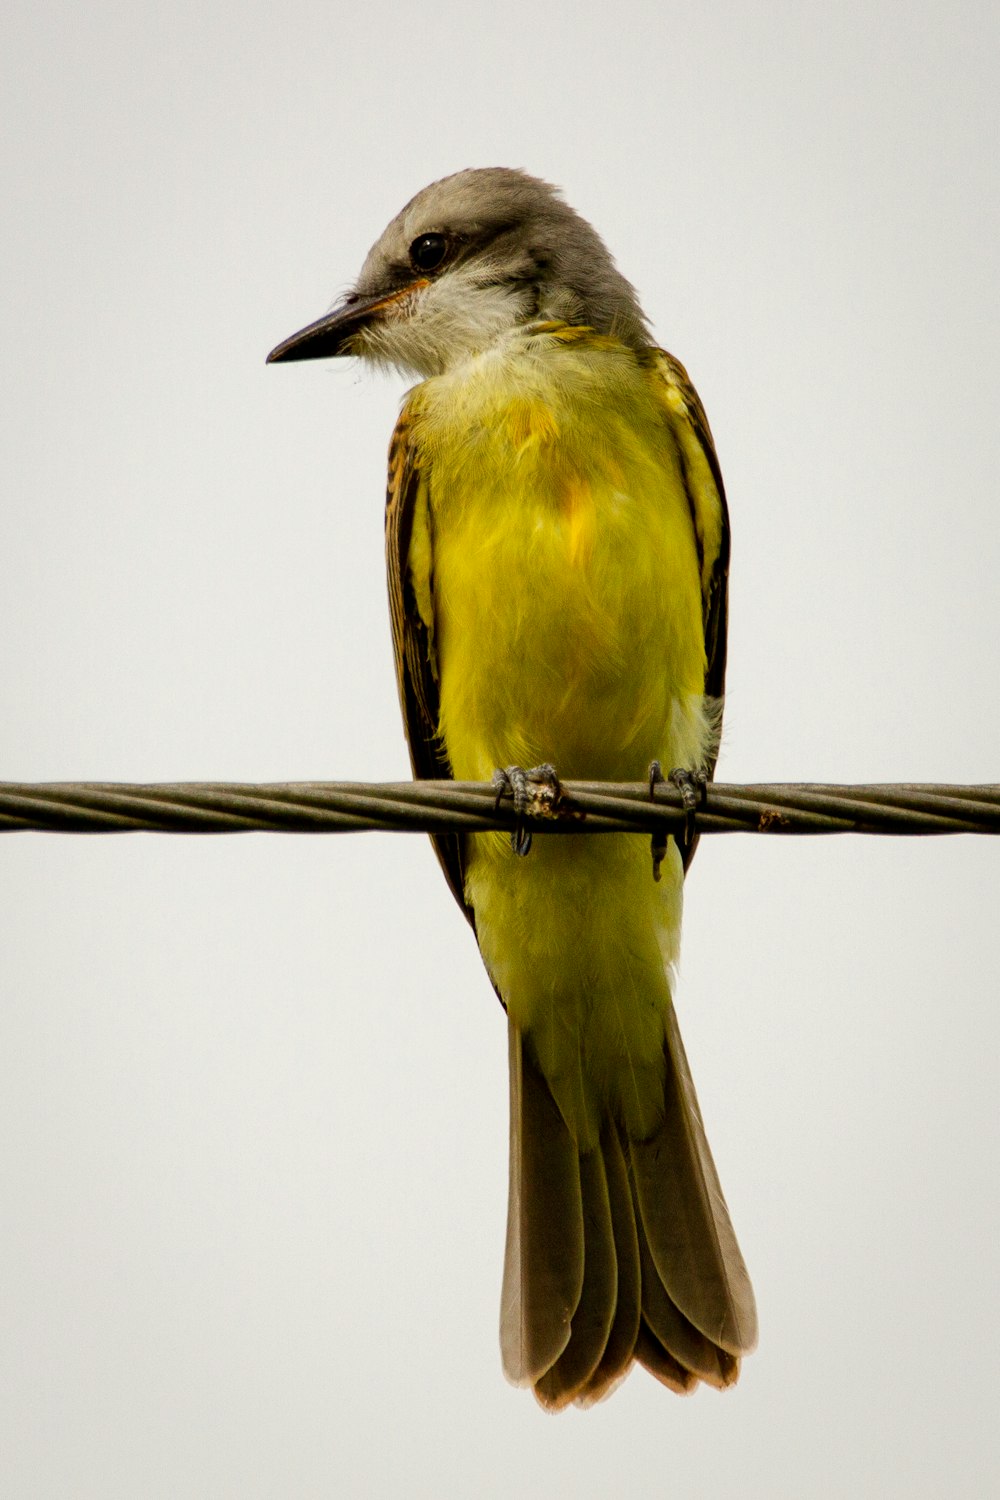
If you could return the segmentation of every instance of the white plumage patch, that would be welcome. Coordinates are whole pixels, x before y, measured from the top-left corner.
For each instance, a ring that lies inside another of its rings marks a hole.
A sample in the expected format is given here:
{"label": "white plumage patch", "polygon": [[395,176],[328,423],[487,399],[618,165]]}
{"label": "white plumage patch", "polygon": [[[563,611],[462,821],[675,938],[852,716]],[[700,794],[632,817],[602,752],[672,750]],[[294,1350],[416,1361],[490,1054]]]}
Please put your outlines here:
{"label": "white plumage patch", "polygon": [[354,352],[380,367],[393,367],[428,378],[480,353],[531,315],[533,297],[527,288],[498,278],[497,267],[479,258],[453,268],[401,300],[356,336]]}

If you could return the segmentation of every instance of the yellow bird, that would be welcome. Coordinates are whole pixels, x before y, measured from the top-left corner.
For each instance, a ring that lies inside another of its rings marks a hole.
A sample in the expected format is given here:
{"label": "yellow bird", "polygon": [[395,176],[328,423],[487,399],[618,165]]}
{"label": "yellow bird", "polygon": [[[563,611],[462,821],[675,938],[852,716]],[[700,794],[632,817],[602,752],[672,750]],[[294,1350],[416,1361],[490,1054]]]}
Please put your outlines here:
{"label": "yellow bird", "polygon": [[[681,364],[651,343],[639,301],[595,231],[546,183],[511,169],[471,169],[429,185],[405,206],[370,251],[355,287],[331,313],[277,346],[271,362],[351,355],[418,374],[391,440],[386,521],[389,591],[399,691],[415,776],[489,780],[522,799],[534,780],[643,780],[656,762],[699,777],[713,772],[724,688],[729,531],[723,486],[706,416]],[[672,1002],[685,870],[694,843],[672,840],[651,869],[648,843],[632,833],[538,837],[492,833],[434,838],[446,879],[474,929],[488,973],[507,1011],[510,1065],[510,1195],[500,1323],[504,1372],[552,1409],[606,1395],[637,1360],[674,1391],[732,1384],[757,1337],[754,1300],[703,1128]]]}

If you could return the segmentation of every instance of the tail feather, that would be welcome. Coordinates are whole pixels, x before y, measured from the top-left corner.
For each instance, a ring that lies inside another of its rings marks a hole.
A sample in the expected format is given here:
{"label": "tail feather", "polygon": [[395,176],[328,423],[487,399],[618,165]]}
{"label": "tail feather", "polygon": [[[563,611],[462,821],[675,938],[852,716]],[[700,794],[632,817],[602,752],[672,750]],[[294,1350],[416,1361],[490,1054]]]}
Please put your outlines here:
{"label": "tail feather", "polygon": [[579,1157],[584,1223],[584,1278],[579,1302],[572,1316],[570,1339],[556,1363],[535,1383],[534,1391],[541,1404],[551,1409],[560,1409],[574,1400],[589,1383],[602,1359],[615,1317],[618,1293],[618,1275],[612,1216],[603,1157],[599,1148]]}
{"label": "tail feather", "polygon": [[618,1131],[613,1122],[607,1121],[601,1142],[612,1223],[617,1270],[617,1304],[604,1352],[596,1369],[577,1397],[579,1404],[589,1405],[608,1395],[626,1375],[632,1362],[641,1316],[641,1277],[636,1222],[632,1204],[632,1191]]}
{"label": "tail feather", "polygon": [[734,1232],[709,1147],[673,1006],[667,1018],[666,1074],[663,1121],[657,1131],[646,1140],[629,1142],[637,1204],[655,1269],[671,1301],[695,1328],[734,1357],[751,1352],[757,1341],[756,1311],[751,1284]]}
{"label": "tail feather", "polygon": [[505,1373],[516,1384],[531,1384],[541,1405],[557,1410],[574,1401],[586,1406],[610,1393],[637,1359],[660,1381],[682,1394],[701,1382],[723,1389],[738,1379],[740,1357],[756,1345],[756,1316],[752,1291],[712,1160],[672,1006],[667,1025],[663,1118],[654,1133],[645,1140],[628,1139],[621,1125],[607,1117],[598,1147],[582,1154],[518,1028],[510,1022],[511,1106],[510,1194],[501,1324],[501,1343]]}
{"label": "tail feather", "polygon": [[661,1346],[685,1369],[706,1383],[720,1389],[732,1384],[738,1376],[739,1364],[733,1356],[717,1346],[686,1319],[670,1298],[656,1270],[640,1219],[638,1223],[642,1282],[642,1309],[644,1321]]}
{"label": "tail feather", "polygon": [[634,1354],[637,1361],[659,1381],[677,1394],[682,1395],[690,1394],[698,1385],[697,1377],[666,1351],[651,1331],[648,1324],[643,1319],[637,1336]]}
{"label": "tail feather", "polygon": [[501,1317],[501,1349],[505,1374],[515,1384],[534,1384],[556,1363],[571,1338],[571,1320],[579,1303],[584,1279],[584,1223],[579,1158],[575,1142],[540,1071],[524,1054],[521,1035],[512,1024],[509,1028],[510,1056],[510,1170],[508,1216]]}

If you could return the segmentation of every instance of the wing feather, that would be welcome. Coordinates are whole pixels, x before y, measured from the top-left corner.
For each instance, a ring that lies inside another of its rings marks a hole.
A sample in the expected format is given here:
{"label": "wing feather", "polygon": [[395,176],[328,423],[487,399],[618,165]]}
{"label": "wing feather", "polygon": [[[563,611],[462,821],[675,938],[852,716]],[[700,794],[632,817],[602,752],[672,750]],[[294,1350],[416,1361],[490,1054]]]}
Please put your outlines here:
{"label": "wing feather", "polygon": [[[660,348],[644,351],[644,357],[658,379],[658,395],[677,447],[700,560],[706,666],[704,693],[716,703],[717,725],[721,732],[727,658],[728,580],[730,557],[730,530],[725,488],[708,420],[701,402],[684,366],[673,356]],[[697,836],[682,849],[685,870],[693,857],[698,841]],[[717,741],[707,769],[710,778],[714,773],[718,746]]]}
{"label": "wing feather", "polygon": [[[385,522],[386,555],[391,625],[398,691],[413,773],[416,779],[452,779],[452,770],[438,732],[439,697],[433,645],[433,563],[430,557],[430,590],[422,611],[415,591],[411,560],[415,521],[421,500],[426,500],[426,476],[421,470],[409,406],[404,407],[390,442]],[[474,928],[474,915],[464,896],[464,839],[457,834],[431,835],[434,849],[455,899]],[[424,514],[429,525],[429,512],[424,504]]]}
{"label": "wing feather", "polygon": [[660,379],[660,395],[679,453],[701,560],[704,633],[706,650],[706,695],[722,699],[725,684],[730,532],[725,490],[710,427],[703,406],[682,364],[663,349],[648,350],[652,365]]}

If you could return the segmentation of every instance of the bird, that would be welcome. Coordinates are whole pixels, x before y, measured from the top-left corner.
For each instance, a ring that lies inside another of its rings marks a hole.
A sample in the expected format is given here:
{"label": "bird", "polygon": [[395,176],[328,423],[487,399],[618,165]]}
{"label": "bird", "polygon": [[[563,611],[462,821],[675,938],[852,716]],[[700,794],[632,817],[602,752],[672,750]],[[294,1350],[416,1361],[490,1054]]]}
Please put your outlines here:
{"label": "bird", "polygon": [[[669,765],[689,804],[713,772],[719,745],[726,661],[729,519],[722,477],[705,411],[681,363],[655,344],[637,295],[595,230],[550,183],[510,168],[467,168],[428,185],[405,205],[370,249],[353,288],[326,314],[274,348],[269,363],[349,356],[418,379],[405,396],[389,449],[386,519],[387,572],[397,683],[414,776],[492,782],[522,812],[532,798],[558,802],[563,779],[655,782]],[[521,821],[512,837],[499,831],[434,834],[435,851],[451,891],[474,931],[488,975],[506,1012],[510,1078],[509,1198],[500,1321],[503,1372],[550,1410],[597,1402],[616,1388],[636,1362],[674,1392],[733,1386],[758,1337],[755,1300],[707,1140],[673,1004],[684,880],[697,840],[691,825],[653,850],[634,832],[529,837]]]}

